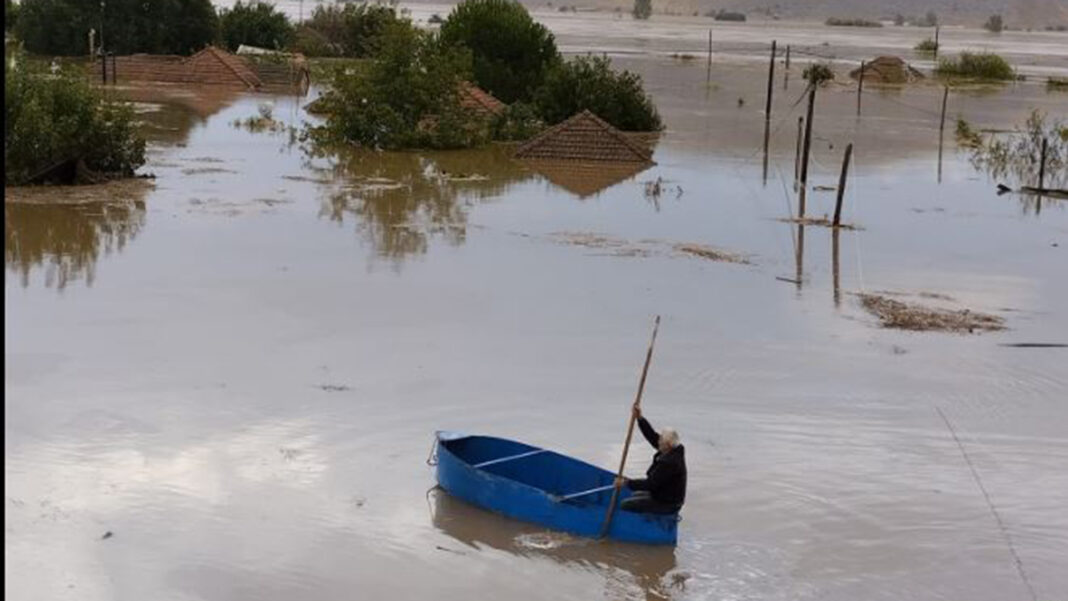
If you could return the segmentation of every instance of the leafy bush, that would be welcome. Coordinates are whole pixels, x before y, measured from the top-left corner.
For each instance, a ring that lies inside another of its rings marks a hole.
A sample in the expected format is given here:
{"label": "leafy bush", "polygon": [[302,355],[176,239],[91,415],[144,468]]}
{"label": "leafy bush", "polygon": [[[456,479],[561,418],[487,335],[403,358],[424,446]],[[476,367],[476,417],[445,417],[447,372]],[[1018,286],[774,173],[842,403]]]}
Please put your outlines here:
{"label": "leafy bush", "polygon": [[144,163],[145,141],[135,134],[133,110],[126,105],[106,100],[90,86],[80,71],[63,70],[53,75],[17,55],[5,62],[5,184],[13,184],[23,181],[39,170],[64,160],[81,158],[90,169],[107,173],[128,176]]}
{"label": "leafy bush", "polygon": [[634,18],[642,20],[650,18],[652,11],[652,0],[635,0],[633,5],[632,14]]}
{"label": "leafy bush", "polygon": [[6,0],[5,7],[5,16],[4,20],[5,32],[13,30],[17,22],[19,5],[13,2],[13,0]]}
{"label": "leafy bush", "polygon": [[222,42],[232,51],[236,51],[240,45],[244,44],[257,47],[280,50],[288,46],[294,37],[294,29],[285,14],[276,11],[273,5],[257,0],[250,0],[246,3],[238,0],[233,7],[222,11],[220,19],[220,31]]}
{"label": "leafy bush", "polygon": [[1010,80],[1015,79],[1016,73],[1005,59],[995,54],[986,52],[978,53],[962,52],[958,58],[941,58],[935,70],[936,74],[940,76],[970,78],[994,80]]}
{"label": "leafy bush", "polygon": [[[218,30],[218,16],[210,0],[108,0],[103,10],[99,2],[84,0],[20,0],[16,33],[28,51],[35,54],[76,56],[88,54],[88,31],[96,28],[98,43],[103,42],[105,50],[119,54],[145,53],[164,54],[190,54],[215,41]],[[101,22],[106,26],[101,34]]]}
{"label": "leafy bush", "polygon": [[812,85],[821,85],[826,82],[834,80],[834,73],[830,63],[818,62],[811,64],[804,69],[802,77]]}
{"label": "leafy bush", "polygon": [[515,103],[508,106],[498,115],[491,120],[490,127],[490,134],[493,139],[499,141],[520,141],[530,139],[544,128],[544,123],[538,115],[534,107],[523,103]]}
{"label": "leafy bush", "polygon": [[931,38],[927,38],[918,43],[914,48],[917,52],[924,53],[933,53],[937,51],[938,46],[936,42]]}
{"label": "leafy bush", "polygon": [[733,12],[720,9],[714,16],[715,21],[740,22],[744,22],[747,20],[747,16],[743,13],[739,12]]}
{"label": "leafy bush", "polygon": [[1036,185],[1043,140],[1047,142],[1045,181],[1047,187],[1057,188],[1068,184],[1068,123],[1051,119],[1047,121],[1047,116],[1034,109],[1022,128],[1018,127],[1009,135],[991,136],[987,140],[977,136],[977,143],[972,146],[971,162],[975,167],[986,171],[995,179],[1011,178],[1025,185]]}
{"label": "leafy bush", "polygon": [[1049,76],[1047,80],[1047,90],[1053,90],[1068,91],[1068,77]]}
{"label": "leafy bush", "polygon": [[1004,29],[1003,20],[1001,15],[991,15],[983,25],[984,29],[993,33],[1000,33]]}
{"label": "leafy bush", "polygon": [[616,72],[611,69],[611,61],[605,57],[587,56],[573,58],[555,65],[546,76],[545,83],[535,94],[534,105],[539,115],[549,124],[558,123],[583,110],[589,110],[619,129],[630,131],[656,131],[662,129],[662,122],[650,97],[645,94],[640,76],[628,71]]}
{"label": "leafy bush", "polygon": [[879,22],[861,19],[844,19],[832,17],[826,20],[825,24],[829,26],[840,26],[863,27],[869,27],[874,28],[883,27],[882,23]]}
{"label": "leafy bush", "polygon": [[474,80],[476,84],[506,103],[530,100],[534,91],[542,82],[549,67],[560,60],[553,36],[546,28],[532,19],[526,9],[515,0],[464,0],[453,9],[441,27],[441,38],[444,42],[468,48],[472,52]]}
{"label": "leafy bush", "polygon": [[488,130],[474,114],[461,107],[458,95],[459,84],[469,76],[471,58],[466,50],[442,43],[436,36],[402,24],[394,24],[381,37],[382,48],[365,73],[338,73],[324,103],[330,108],[325,126],[310,129],[311,138],[322,143],[350,143],[373,149],[434,148],[459,148],[475,146],[488,140]]}

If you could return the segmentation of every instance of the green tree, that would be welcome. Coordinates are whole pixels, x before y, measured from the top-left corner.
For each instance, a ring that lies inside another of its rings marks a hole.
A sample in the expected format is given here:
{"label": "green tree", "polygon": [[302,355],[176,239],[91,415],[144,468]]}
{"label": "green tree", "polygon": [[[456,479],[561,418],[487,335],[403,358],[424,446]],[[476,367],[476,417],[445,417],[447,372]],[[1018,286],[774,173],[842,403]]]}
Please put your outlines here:
{"label": "green tree", "polygon": [[5,27],[5,31],[9,31],[13,30],[17,21],[19,5],[13,2],[13,0],[6,0],[5,9],[5,18],[4,23]]}
{"label": "green tree", "polygon": [[644,92],[641,77],[628,71],[617,72],[612,70],[610,60],[605,57],[587,56],[572,58],[553,67],[546,76],[545,83],[536,93],[534,103],[538,113],[548,124],[556,124],[583,110],[589,110],[617,128],[627,131],[656,131],[662,129],[662,122],[651,98]]}
{"label": "green tree", "polygon": [[632,14],[634,18],[644,20],[650,18],[652,11],[652,0],[635,0],[633,5]]}
{"label": "green tree", "polygon": [[222,10],[220,17],[220,33],[222,41],[229,50],[235,51],[243,44],[264,48],[279,50],[287,47],[293,38],[295,30],[286,15],[275,10],[273,5],[257,0],[251,0],[247,3],[238,0],[232,8]]}
{"label": "green tree", "polygon": [[407,22],[399,18],[393,5],[373,4],[364,2],[317,6],[310,19],[298,29],[295,49],[311,56],[342,56],[356,58],[365,58],[374,56],[381,47],[381,39],[387,29],[400,22]]}
{"label": "green tree", "polygon": [[477,84],[506,103],[529,100],[544,78],[549,68],[560,60],[554,37],[545,27],[533,20],[525,8],[515,0],[465,0],[455,7],[441,26],[440,35],[444,42],[469,48],[472,54],[474,79]]}
{"label": "green tree", "polygon": [[145,141],[136,134],[134,115],[130,106],[104,99],[87,81],[79,69],[73,68],[53,74],[25,60],[19,53],[5,63],[5,159],[5,183],[10,185],[22,181],[38,170],[62,160],[81,158],[91,170],[128,176],[144,163]]}
{"label": "green tree", "polygon": [[474,115],[461,107],[458,94],[460,83],[470,76],[470,54],[466,50],[444,44],[434,35],[414,28],[406,23],[398,23],[389,27],[381,39],[382,47],[366,73],[337,73],[332,90],[326,97],[327,124],[311,130],[312,139],[322,143],[349,143],[372,149],[433,148],[460,148],[473,146],[488,140],[488,129],[477,122]]}
{"label": "green tree", "polygon": [[88,32],[96,29],[98,43],[102,43],[105,49],[118,54],[145,53],[168,54],[189,54],[216,40],[219,19],[210,0],[107,0],[103,3],[87,0],[21,0],[16,33],[30,53],[48,55],[85,55],[88,51]]}
{"label": "green tree", "polygon": [[983,26],[987,30],[993,33],[1000,33],[1004,28],[1002,16],[999,14],[990,16]]}

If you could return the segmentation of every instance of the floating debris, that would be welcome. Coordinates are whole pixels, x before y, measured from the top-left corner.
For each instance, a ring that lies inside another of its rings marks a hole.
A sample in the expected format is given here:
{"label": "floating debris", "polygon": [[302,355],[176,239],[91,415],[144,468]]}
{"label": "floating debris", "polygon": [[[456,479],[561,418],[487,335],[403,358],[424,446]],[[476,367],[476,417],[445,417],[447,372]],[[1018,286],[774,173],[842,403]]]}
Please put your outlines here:
{"label": "floating debris", "polygon": [[733,263],[746,264],[750,263],[745,257],[703,245],[690,243],[684,244],[676,244],[674,247],[676,251],[686,254],[709,260]]}
{"label": "floating debris", "polygon": [[112,531],[107,531],[102,535],[101,540],[105,540],[110,538],[114,535]]}
{"label": "floating debris", "polygon": [[860,293],[861,305],[868,311],[880,319],[882,327],[915,331],[940,331],[944,332],[973,333],[977,331],[996,331],[1005,329],[1004,319],[997,316],[975,312],[967,309],[956,310],[928,307],[903,302],[891,299],[883,295],[870,293]]}

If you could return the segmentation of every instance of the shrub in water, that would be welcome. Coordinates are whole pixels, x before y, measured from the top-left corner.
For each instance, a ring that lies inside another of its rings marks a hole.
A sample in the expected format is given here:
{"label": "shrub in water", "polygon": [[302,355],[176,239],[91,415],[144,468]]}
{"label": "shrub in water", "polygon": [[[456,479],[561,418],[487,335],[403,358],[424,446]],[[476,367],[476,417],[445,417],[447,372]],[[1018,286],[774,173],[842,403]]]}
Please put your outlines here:
{"label": "shrub in water", "polygon": [[105,100],[86,80],[83,73],[63,70],[53,73],[32,65],[17,55],[5,61],[5,184],[17,184],[40,170],[65,159],[83,159],[89,169],[115,175],[129,176],[145,162],[145,141],[135,133],[133,110],[127,105]]}
{"label": "shrub in water", "polygon": [[820,85],[834,79],[834,73],[829,63],[814,63],[805,68],[802,75],[804,79],[813,85]]}
{"label": "shrub in water", "polygon": [[1010,80],[1016,77],[1015,72],[1005,59],[993,53],[978,53],[962,52],[958,58],[941,58],[935,70],[936,74],[940,76],[970,78],[993,80]]}
{"label": "shrub in water", "polygon": [[632,12],[633,17],[637,19],[644,20],[650,18],[652,11],[652,0],[635,0]]}
{"label": "shrub in water", "polygon": [[247,3],[238,0],[232,8],[222,10],[220,20],[220,32],[223,44],[231,51],[236,51],[241,44],[270,49],[280,50],[288,46],[293,38],[295,29],[284,14],[275,10],[273,5],[257,0],[251,0]]}
{"label": "shrub in water", "polygon": [[409,23],[397,16],[395,8],[390,5],[364,3],[318,5],[309,20],[298,28],[294,49],[308,56],[340,56],[354,58],[372,57],[379,51],[382,38],[387,29],[399,23]]}

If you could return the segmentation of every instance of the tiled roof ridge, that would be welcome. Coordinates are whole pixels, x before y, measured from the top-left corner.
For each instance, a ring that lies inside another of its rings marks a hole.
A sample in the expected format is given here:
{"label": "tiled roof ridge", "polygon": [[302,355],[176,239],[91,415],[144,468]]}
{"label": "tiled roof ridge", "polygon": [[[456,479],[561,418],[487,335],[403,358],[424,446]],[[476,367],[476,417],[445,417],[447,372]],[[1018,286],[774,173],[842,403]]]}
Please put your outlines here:
{"label": "tiled roof ridge", "polygon": [[239,69],[231,63],[228,56],[225,56],[223,51],[214,45],[209,45],[189,58],[190,62],[198,55],[207,53],[214,57],[249,87],[254,89],[259,87],[261,82],[249,70],[249,77],[239,71]]}
{"label": "tiled roof ridge", "polygon": [[549,140],[558,133],[570,127],[581,120],[589,120],[632,152],[635,156],[643,161],[651,161],[651,153],[630,140],[620,131],[599,117],[588,109],[584,110],[549,128],[517,148],[514,153],[519,156]]}

